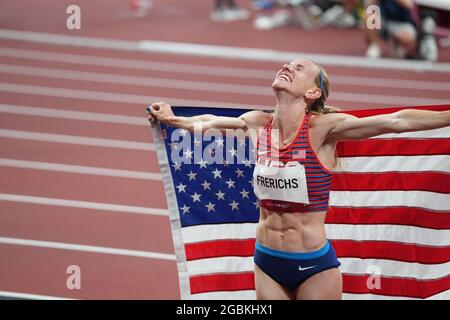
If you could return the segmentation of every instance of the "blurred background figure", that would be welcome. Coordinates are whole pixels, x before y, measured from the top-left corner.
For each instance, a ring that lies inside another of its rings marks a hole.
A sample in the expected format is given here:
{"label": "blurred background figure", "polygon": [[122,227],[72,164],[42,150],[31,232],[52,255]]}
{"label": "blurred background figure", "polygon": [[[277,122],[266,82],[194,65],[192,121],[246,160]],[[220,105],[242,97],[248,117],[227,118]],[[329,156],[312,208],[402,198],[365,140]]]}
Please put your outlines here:
{"label": "blurred background figure", "polygon": [[420,31],[419,35],[420,39],[418,53],[420,58],[430,61],[437,61],[439,57],[438,56],[439,49],[437,39],[440,39],[440,46],[445,48],[450,46],[450,1],[446,0],[435,0],[431,1],[427,0],[416,0],[417,16],[420,21],[419,26]]}
{"label": "blurred background figure", "polygon": [[135,12],[135,14],[139,17],[144,17],[153,5],[153,1],[151,0],[130,0],[130,6],[131,10]]}
{"label": "blurred background figure", "polygon": [[214,8],[210,15],[211,20],[225,22],[239,20],[243,20],[248,19],[250,15],[248,11],[238,7],[234,0],[214,0]]}
{"label": "blurred background figure", "polygon": [[254,27],[258,29],[268,29],[288,25],[297,25],[306,30],[313,30],[321,27],[330,26],[342,28],[352,28],[357,26],[359,13],[362,13],[363,8],[359,0],[254,0],[255,8],[265,11],[272,11],[273,7],[278,9],[271,15],[261,15],[257,17],[254,23]]}
{"label": "blurred background figure", "polygon": [[416,57],[416,53],[418,42],[418,34],[417,25],[414,16],[414,0],[367,0],[365,6],[374,5],[378,5],[381,10],[381,30],[367,28],[367,23],[363,24],[369,44],[365,55],[370,58],[380,58],[382,53],[381,46],[382,42],[385,41],[389,44],[391,55],[396,58],[412,58]]}
{"label": "blurred background figure", "polygon": [[265,30],[273,28],[291,24],[292,20],[290,12],[284,9],[283,6],[286,5],[282,2],[275,0],[254,0],[253,5],[255,9],[261,11],[261,13],[257,15],[252,25],[257,29]]}
{"label": "blurred background figure", "polygon": [[362,13],[363,7],[360,0],[342,0],[338,1],[326,0],[318,0],[314,2],[316,2],[323,11],[320,18],[320,26],[332,26],[342,28],[352,28],[357,26],[358,20]]}

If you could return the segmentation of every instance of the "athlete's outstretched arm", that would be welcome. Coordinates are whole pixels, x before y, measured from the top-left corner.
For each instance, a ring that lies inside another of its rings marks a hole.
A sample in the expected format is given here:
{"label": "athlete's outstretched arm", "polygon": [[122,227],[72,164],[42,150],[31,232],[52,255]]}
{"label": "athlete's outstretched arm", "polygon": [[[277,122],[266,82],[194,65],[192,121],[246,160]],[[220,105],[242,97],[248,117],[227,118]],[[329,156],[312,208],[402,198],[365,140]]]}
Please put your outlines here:
{"label": "athlete's outstretched arm", "polygon": [[450,111],[441,111],[443,112],[411,109],[405,109],[394,113],[360,118],[346,114],[335,114],[336,118],[331,129],[326,137],[335,141],[365,139],[382,134],[391,133],[398,133],[425,130],[435,129],[443,127],[450,126]]}
{"label": "athlete's outstretched arm", "polygon": [[218,116],[207,114],[190,117],[182,117],[174,115],[174,114],[170,105],[164,102],[158,102],[151,105],[151,110],[148,115],[148,117],[151,122],[158,121],[173,127],[184,129],[188,130],[192,132],[196,128],[203,131],[210,129],[217,129],[221,130],[230,129],[246,129],[246,122],[243,116],[239,117],[230,117]]}

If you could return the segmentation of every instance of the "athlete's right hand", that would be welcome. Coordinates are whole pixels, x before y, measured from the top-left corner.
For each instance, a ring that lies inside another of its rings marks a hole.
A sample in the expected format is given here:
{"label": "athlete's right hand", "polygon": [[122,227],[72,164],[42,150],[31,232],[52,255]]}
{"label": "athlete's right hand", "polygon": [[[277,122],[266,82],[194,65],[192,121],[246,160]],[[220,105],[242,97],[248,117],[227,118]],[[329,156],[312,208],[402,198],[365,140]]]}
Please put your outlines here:
{"label": "athlete's right hand", "polygon": [[156,121],[158,121],[161,123],[167,123],[170,118],[174,116],[174,114],[170,105],[163,101],[154,103],[149,107],[147,109],[148,120],[152,123]]}

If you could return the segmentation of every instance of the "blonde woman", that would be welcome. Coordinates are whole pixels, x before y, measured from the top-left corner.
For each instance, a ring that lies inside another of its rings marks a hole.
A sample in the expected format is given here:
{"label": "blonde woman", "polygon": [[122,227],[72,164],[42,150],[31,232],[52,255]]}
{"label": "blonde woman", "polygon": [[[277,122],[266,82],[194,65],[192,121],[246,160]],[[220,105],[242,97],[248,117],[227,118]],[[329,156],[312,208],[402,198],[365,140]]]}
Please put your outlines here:
{"label": "blonde woman", "polygon": [[163,102],[154,103],[150,108],[148,119],[193,131],[197,125],[204,130],[212,128],[221,129],[246,129],[256,149],[256,162],[254,172],[254,192],[260,202],[260,219],[256,229],[255,268],[255,286],[258,299],[342,299],[342,279],[337,258],[333,248],[327,239],[324,224],[327,211],[333,168],[336,162],[335,152],[338,141],[364,139],[381,134],[433,129],[450,125],[450,111],[439,112],[415,110],[403,110],[390,114],[359,118],[338,112],[324,104],[329,94],[329,79],[323,68],[308,59],[300,58],[282,66],[272,83],[276,104],[274,112],[250,111],[237,118],[206,115],[191,117],[179,117],[174,115],[169,105]]}

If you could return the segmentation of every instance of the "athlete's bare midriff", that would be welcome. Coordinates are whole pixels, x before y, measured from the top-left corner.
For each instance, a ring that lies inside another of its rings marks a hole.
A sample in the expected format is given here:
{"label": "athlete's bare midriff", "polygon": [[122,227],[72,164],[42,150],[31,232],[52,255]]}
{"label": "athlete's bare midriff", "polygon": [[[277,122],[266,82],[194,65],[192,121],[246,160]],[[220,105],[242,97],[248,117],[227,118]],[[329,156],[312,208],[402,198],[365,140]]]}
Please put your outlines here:
{"label": "athlete's bare midriff", "polygon": [[260,210],[260,218],[256,230],[256,240],[267,247],[278,250],[292,252],[305,252],[314,251],[321,248],[326,243],[326,237],[324,223],[326,215],[326,211],[310,213],[298,212],[291,212],[287,213],[271,211],[262,207]]}
{"label": "athlete's bare midriff", "polygon": [[[320,249],[326,242],[326,235],[324,223],[326,216],[326,211],[316,212],[283,212],[273,211],[260,207],[260,218],[256,230],[256,240],[263,245],[276,250],[292,252],[308,252]],[[334,155],[335,145],[325,145],[325,137],[327,131],[326,124],[319,121],[320,116],[315,116],[311,123],[310,130],[311,144],[319,159],[326,169],[330,169],[331,165],[335,162]]]}

